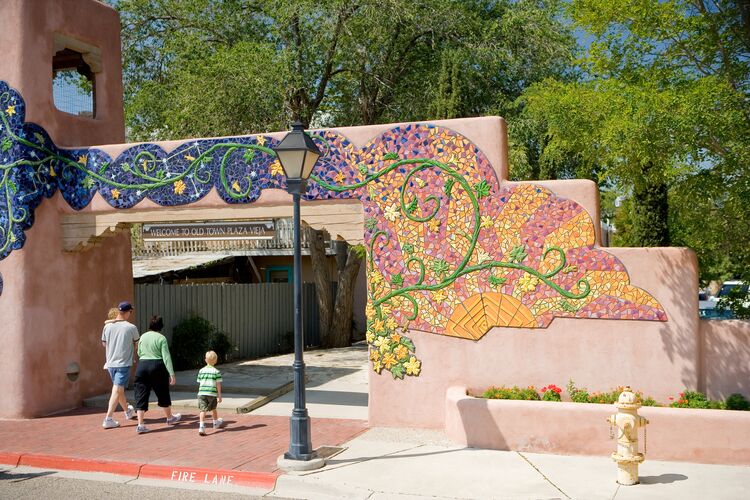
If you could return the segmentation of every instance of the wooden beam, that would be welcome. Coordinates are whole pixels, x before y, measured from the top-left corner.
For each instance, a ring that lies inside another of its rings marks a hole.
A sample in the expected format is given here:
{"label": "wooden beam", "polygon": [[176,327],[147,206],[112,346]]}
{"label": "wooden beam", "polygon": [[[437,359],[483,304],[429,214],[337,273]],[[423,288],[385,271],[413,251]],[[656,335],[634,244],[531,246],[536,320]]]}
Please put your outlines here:
{"label": "wooden beam", "polygon": [[[272,218],[292,217],[292,205],[265,205],[261,206],[245,205],[229,205],[224,207],[159,207],[144,209],[115,210],[103,212],[80,212],[63,215],[61,220],[63,250],[73,252],[83,251],[92,246],[99,244],[101,239],[126,230],[134,223],[147,223],[222,220],[266,220]],[[305,203],[302,207],[302,221],[315,228],[327,230],[332,238],[345,240],[352,244],[359,244],[363,242],[364,213],[361,203],[355,200],[331,200],[318,202]]]}

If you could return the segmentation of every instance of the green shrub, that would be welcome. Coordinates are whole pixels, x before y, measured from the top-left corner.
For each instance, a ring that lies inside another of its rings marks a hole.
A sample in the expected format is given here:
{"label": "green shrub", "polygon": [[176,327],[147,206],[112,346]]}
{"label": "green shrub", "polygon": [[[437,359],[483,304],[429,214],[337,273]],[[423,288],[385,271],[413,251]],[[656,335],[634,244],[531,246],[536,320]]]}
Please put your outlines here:
{"label": "green shrub", "polygon": [[646,397],[641,399],[641,404],[644,406],[660,406],[660,405],[653,397],[649,396]]}
{"label": "green shrub", "polygon": [[750,410],[750,402],[741,394],[737,393],[733,393],[726,399],[725,406],[727,410],[735,410],[746,411]]}
{"label": "green shrub", "polygon": [[233,351],[234,347],[227,335],[219,331],[206,319],[198,315],[194,314],[183,320],[173,329],[171,352],[175,369],[180,370],[203,367],[205,360],[205,353],[209,350],[216,351],[220,363],[226,361],[229,354]]}
{"label": "green shrub", "polygon": [[590,401],[590,397],[588,393],[585,388],[577,388],[574,384],[573,380],[570,379],[566,387],[568,393],[570,397],[571,401],[581,403],[587,403]]}
{"label": "green shrub", "polygon": [[223,363],[227,362],[233,352],[236,350],[230,339],[226,333],[216,330],[214,330],[209,337],[208,342],[208,350],[212,350],[217,353],[218,359],[218,363]]}
{"label": "green shrub", "polygon": [[482,395],[483,398],[492,399],[523,400],[538,400],[540,399],[539,395],[532,385],[525,389],[514,386],[512,388],[502,387],[491,387],[485,391]]}
{"label": "green shrub", "polygon": [[[594,392],[589,394],[586,388],[577,388],[571,378],[566,388],[573,402],[601,404],[612,404],[617,403],[619,397],[624,390],[624,386],[617,387],[611,391],[605,392]],[[644,406],[658,406],[658,402],[650,396],[644,397],[641,391],[633,391],[637,400]]]}
{"label": "green shrub", "polygon": [[[692,391],[686,390],[679,394],[679,399],[670,403],[670,407],[705,409],[724,409],[726,405],[721,401],[712,401],[707,399],[705,395],[697,391]],[[672,401],[674,398],[670,398]]]}
{"label": "green shrub", "polygon": [[553,384],[549,384],[551,385],[546,386],[541,389],[542,396],[542,400],[547,401],[561,402],[561,395],[562,389]]}
{"label": "green shrub", "polygon": [[621,393],[622,393],[622,389],[619,388],[609,392],[595,392],[589,395],[589,403],[602,404],[613,404],[617,402]]}

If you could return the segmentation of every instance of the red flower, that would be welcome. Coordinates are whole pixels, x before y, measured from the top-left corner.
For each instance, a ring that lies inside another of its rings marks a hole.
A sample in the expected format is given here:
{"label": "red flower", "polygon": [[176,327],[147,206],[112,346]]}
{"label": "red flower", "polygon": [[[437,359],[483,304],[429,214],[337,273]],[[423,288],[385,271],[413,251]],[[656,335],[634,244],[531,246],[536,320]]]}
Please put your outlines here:
{"label": "red flower", "polygon": [[667,398],[671,401],[672,401],[675,399],[672,397]]}

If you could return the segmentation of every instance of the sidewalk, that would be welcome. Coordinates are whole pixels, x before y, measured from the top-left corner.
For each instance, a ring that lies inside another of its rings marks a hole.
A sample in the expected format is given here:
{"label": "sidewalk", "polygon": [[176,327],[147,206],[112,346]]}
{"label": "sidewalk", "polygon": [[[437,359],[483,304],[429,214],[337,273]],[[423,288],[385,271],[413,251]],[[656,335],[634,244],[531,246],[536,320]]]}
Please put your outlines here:
{"label": "sidewalk", "polygon": [[[368,420],[368,347],[363,341],[346,348],[305,351],[306,371],[306,393],[307,407],[312,417]],[[219,409],[237,413],[251,412],[256,415],[290,416],[293,406],[293,354],[284,354],[256,360],[235,362],[220,365],[223,378],[223,402],[219,404]],[[197,412],[196,383],[197,369],[176,372],[177,384],[171,388],[172,401],[176,411]],[[106,408],[110,395],[108,391],[84,401],[84,406],[95,408]],[[133,391],[129,390],[125,392],[129,401],[133,402]],[[152,393],[151,398],[152,406],[156,411],[156,396]]]}
{"label": "sidewalk", "polygon": [[272,496],[319,499],[338,498],[379,500],[397,498],[407,500],[456,498],[467,499],[552,499],[619,500],[638,499],[733,500],[749,497],[750,467],[726,466],[670,462],[646,461],[640,468],[641,484],[629,487],[616,485],[616,464],[608,457],[564,456],[464,448],[456,446],[447,441],[441,432],[415,429],[394,429],[374,428],[346,443],[347,450],[329,460],[326,467],[318,471],[280,476]]}
{"label": "sidewalk", "polygon": [[[131,421],[120,429],[104,430],[99,428],[102,412],[86,409],[55,417],[26,421],[0,421],[0,462],[13,466],[76,470],[116,473],[130,484],[170,486],[286,498],[325,499],[339,498],[380,500],[385,499],[584,499],[589,500],[668,499],[747,499],[750,467],[707,465],[646,460],[640,469],[641,484],[627,487],[615,484],[616,466],[608,457],[562,456],[462,448],[449,443],[440,431],[372,428],[363,433],[364,422],[339,419],[312,419],[313,446],[341,445],[345,450],[329,458],[326,467],[315,472],[284,474],[276,468],[275,459],[288,445],[288,418],[281,417],[225,414],[231,426],[200,439],[193,419],[169,429],[161,421],[149,423],[155,431],[138,437]],[[228,483],[225,478],[231,473],[234,479]],[[25,453],[20,458],[8,452]]]}
{"label": "sidewalk", "polygon": [[[83,408],[63,414],[30,420],[0,420],[0,463],[55,469],[67,469],[94,472],[102,472],[175,481],[190,482],[190,474],[197,471],[193,479],[210,472],[209,480],[233,477],[232,483],[271,489],[279,472],[276,465],[277,458],[287,450],[289,441],[289,417],[244,415],[220,412],[227,425],[224,429],[207,429],[207,436],[198,436],[198,413],[183,414],[183,420],[175,426],[166,426],[162,412],[149,411],[145,422],[151,432],[137,435],[135,420],[125,421],[120,411],[116,416],[122,427],[104,430],[101,425],[105,411],[101,409]],[[316,445],[338,446],[366,430],[366,423],[358,420],[330,419],[313,419],[312,438]]]}

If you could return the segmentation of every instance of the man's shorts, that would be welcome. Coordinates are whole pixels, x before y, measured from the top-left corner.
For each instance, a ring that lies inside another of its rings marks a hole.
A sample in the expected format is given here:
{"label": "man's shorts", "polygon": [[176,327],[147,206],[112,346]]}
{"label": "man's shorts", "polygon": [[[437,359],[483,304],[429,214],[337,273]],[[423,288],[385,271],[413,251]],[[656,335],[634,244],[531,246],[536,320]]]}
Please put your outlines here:
{"label": "man's shorts", "polygon": [[198,405],[199,411],[211,411],[217,408],[217,397],[215,396],[202,395],[198,395]]}
{"label": "man's shorts", "polygon": [[120,386],[127,387],[129,378],[130,371],[130,367],[118,367],[114,368],[108,368],[109,373],[111,377],[113,384]]}

